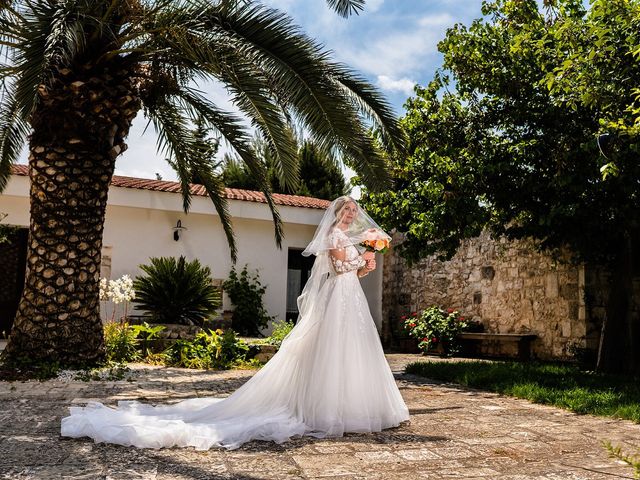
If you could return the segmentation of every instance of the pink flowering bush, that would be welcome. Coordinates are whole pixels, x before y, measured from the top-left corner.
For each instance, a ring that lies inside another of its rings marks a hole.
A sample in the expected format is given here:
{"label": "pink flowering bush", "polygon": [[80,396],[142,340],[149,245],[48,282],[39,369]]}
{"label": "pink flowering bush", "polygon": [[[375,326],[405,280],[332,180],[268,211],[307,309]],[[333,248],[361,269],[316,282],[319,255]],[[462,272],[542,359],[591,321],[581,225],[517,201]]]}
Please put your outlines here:
{"label": "pink flowering bush", "polygon": [[438,306],[433,306],[419,313],[415,311],[409,315],[401,318],[404,320],[404,327],[408,332],[410,336],[418,340],[418,346],[423,353],[433,351],[440,344],[445,355],[451,356],[459,352],[460,346],[457,340],[457,334],[469,328],[469,322],[462,317],[457,310],[452,309],[444,310]]}

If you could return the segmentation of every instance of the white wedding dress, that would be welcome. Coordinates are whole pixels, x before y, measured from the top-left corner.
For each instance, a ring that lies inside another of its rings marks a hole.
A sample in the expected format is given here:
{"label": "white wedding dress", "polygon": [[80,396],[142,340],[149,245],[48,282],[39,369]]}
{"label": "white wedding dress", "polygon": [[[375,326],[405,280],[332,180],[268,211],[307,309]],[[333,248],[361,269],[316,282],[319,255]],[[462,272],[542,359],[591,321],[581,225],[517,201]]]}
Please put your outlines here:
{"label": "white wedding dress", "polygon": [[[122,400],[115,409],[99,403],[70,408],[71,415],[62,420],[62,435],[69,437],[91,437],[94,441],[148,448],[192,446],[200,450],[218,447],[233,449],[251,440],[271,440],[281,444],[293,436],[308,435],[321,438],[342,436],[346,432],[374,432],[398,425],[410,416],[384,356],[379,337],[356,272],[365,263],[353,245],[346,247],[344,261],[327,256],[332,265],[332,270],[319,289],[308,318],[301,318],[274,357],[245,384],[227,398],[195,398],[173,404],[156,406]],[[336,228],[330,235],[339,239],[341,232]]]}

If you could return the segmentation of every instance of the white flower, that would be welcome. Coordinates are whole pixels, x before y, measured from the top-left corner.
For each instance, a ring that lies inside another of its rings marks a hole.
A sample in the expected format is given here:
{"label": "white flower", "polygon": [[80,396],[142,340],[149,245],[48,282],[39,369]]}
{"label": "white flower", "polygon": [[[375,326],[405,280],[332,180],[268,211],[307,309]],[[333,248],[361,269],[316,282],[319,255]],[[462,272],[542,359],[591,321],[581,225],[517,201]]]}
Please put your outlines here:
{"label": "white flower", "polygon": [[107,300],[108,298],[108,288],[107,279],[105,278],[101,278],[99,284],[99,296],[100,300]]}
{"label": "white flower", "polygon": [[100,300],[109,300],[116,304],[118,304],[135,299],[135,291],[133,288],[133,281],[129,275],[123,275],[122,277],[116,280],[108,280],[105,278],[100,279]]}

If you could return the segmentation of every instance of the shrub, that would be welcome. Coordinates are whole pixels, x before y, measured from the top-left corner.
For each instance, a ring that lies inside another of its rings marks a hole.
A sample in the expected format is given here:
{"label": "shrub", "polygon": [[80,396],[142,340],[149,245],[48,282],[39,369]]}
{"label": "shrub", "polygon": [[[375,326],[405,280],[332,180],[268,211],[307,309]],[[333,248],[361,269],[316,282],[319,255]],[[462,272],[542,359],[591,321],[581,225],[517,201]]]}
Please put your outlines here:
{"label": "shrub", "polygon": [[635,455],[624,452],[620,446],[614,446],[608,441],[604,443],[604,447],[608,450],[610,457],[614,458],[628,465],[633,468],[634,472],[634,479],[640,479],[640,453],[636,453]]}
{"label": "shrub", "polygon": [[152,323],[172,323],[202,326],[221,304],[220,291],[213,286],[211,279],[211,271],[209,267],[201,265],[198,260],[189,262],[182,256],[178,259],[171,257],[150,258],[150,265],[140,265],[146,275],[138,276],[133,283],[136,293],[135,302],[138,308],[150,314]]}
{"label": "shrub", "polygon": [[419,313],[415,312],[408,317],[403,317],[405,329],[409,332],[409,335],[419,340],[418,347],[425,353],[436,348],[440,344],[445,355],[451,356],[458,352],[460,347],[456,335],[468,328],[469,324],[464,318],[459,315],[459,312],[452,309],[445,311],[437,306],[433,306]]}
{"label": "shrub", "polygon": [[178,340],[165,352],[167,364],[172,366],[202,369],[226,369],[244,361],[249,348],[245,342],[238,338],[233,330],[229,329],[225,331],[219,330],[198,333],[193,340]]}
{"label": "shrub", "polygon": [[161,325],[150,326],[146,321],[142,324],[134,325],[130,327],[135,333],[139,349],[145,361],[150,358],[157,358],[158,354],[152,353],[149,342],[160,338],[159,333],[165,329],[165,327]]}
{"label": "shrub", "polygon": [[295,325],[293,321],[288,321],[280,320],[273,323],[273,330],[270,336],[266,339],[268,344],[277,346],[279,348],[285,336],[293,329]]}
{"label": "shrub", "polygon": [[106,355],[107,360],[113,362],[129,362],[137,360],[141,357],[138,348],[138,339],[137,341],[138,332],[126,322],[114,322],[112,321],[105,324],[104,328],[104,332]]}
{"label": "shrub", "polygon": [[235,307],[232,318],[232,328],[241,335],[250,336],[254,335],[258,336],[262,336],[260,329],[266,327],[268,323],[272,318],[267,313],[263,305],[263,298],[266,288],[260,283],[258,273],[250,277],[246,264],[239,276],[234,267],[231,271],[228,279],[224,282],[223,287]]}

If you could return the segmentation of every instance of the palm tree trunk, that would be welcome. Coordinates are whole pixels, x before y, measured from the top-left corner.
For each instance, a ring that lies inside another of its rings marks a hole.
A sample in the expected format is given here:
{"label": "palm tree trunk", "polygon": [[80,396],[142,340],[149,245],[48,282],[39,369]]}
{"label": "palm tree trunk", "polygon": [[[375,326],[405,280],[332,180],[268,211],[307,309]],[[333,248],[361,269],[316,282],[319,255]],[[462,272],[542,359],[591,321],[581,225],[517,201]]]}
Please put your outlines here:
{"label": "palm tree trunk", "polygon": [[102,239],[108,191],[117,156],[126,148],[124,141],[133,119],[140,108],[140,102],[129,72],[118,64],[107,67],[81,66],[72,70],[60,69],[59,74],[48,87],[39,87],[40,102],[32,119],[33,134],[30,139],[29,169],[31,182],[30,201],[30,226],[25,285],[17,314],[4,355],[9,360],[32,363],[56,361],[64,365],[84,365],[94,363],[104,357],[104,349],[99,298],[99,285]]}

